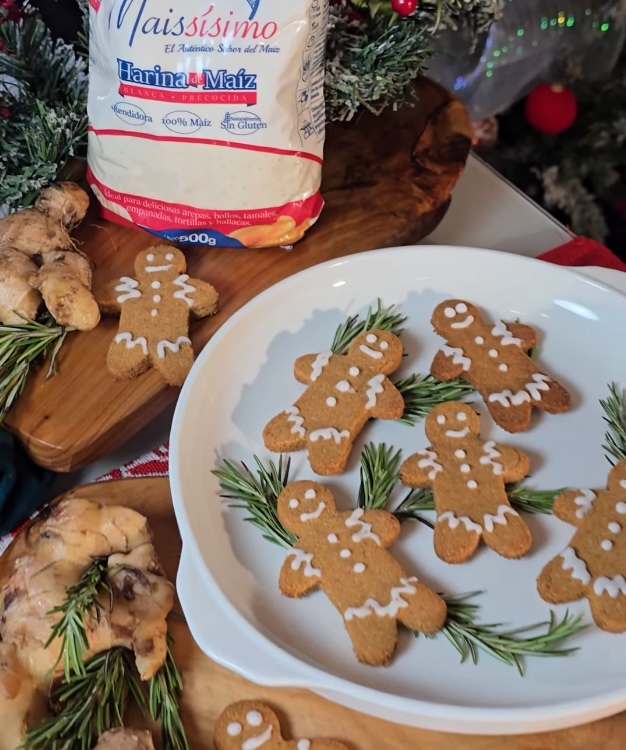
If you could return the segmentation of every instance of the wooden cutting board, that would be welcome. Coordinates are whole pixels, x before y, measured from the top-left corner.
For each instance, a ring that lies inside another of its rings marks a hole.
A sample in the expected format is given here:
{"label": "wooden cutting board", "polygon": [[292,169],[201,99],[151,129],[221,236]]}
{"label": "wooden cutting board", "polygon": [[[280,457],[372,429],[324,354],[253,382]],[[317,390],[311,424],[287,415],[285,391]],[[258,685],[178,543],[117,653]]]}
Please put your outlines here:
{"label": "wooden cutting board", "polygon": [[[626,745],[626,713],[591,724],[562,731],[517,737],[467,736],[428,731],[396,725],[343,708],[307,691],[258,687],[211,661],[196,646],[184,621],[172,617],[172,632],[175,639],[174,654],[185,681],[183,717],[194,750],[213,750],[212,737],[213,727],[217,717],[226,706],[235,701],[245,699],[260,699],[272,706],[280,717],[285,738],[318,737],[333,737],[344,741],[351,750],[500,750],[504,747],[510,750],[623,750]],[[172,506],[168,479],[133,479],[92,485],[76,490],[69,494],[110,504],[122,504],[135,509],[147,517],[154,533],[156,547],[169,579],[175,581],[181,550],[181,543]],[[133,726],[144,728],[139,719]]]}
{"label": "wooden cutting board", "polygon": [[[319,222],[293,251],[280,250],[188,249],[188,275],[209,281],[220,291],[220,310],[217,316],[195,323],[190,334],[197,352],[230,316],[252,298],[281,279],[329,259],[370,249],[416,243],[432,232],[448,210],[451,193],[464,168],[471,144],[471,124],[465,108],[441,87],[422,78],[417,84],[417,105],[377,117],[365,112],[353,123],[331,125],[328,134],[322,188],[327,204]],[[107,350],[117,330],[117,320],[107,318],[92,332],[71,334],[58,360],[59,374],[45,382],[45,367],[34,376],[4,424],[21,439],[36,463],[61,473],[76,470],[115,450],[158,415],[178,394],[178,389],[169,388],[154,370],[133,381],[115,382],[105,368]],[[135,255],[156,242],[145,233],[98,220],[95,209],[76,234],[83,250],[92,258],[96,266],[94,288],[114,279],[132,275]]]}

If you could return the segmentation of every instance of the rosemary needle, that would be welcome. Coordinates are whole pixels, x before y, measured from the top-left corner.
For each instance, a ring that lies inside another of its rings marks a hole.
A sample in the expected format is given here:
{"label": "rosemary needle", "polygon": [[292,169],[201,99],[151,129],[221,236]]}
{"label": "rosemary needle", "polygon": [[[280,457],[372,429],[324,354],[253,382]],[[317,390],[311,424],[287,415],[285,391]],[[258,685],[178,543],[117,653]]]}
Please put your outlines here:
{"label": "rosemary needle", "polygon": [[354,340],[363,332],[373,329],[388,331],[399,337],[403,331],[402,325],[408,320],[397,312],[395,306],[383,307],[381,300],[378,300],[376,309],[369,308],[364,320],[357,315],[349,318],[337,328],[330,350],[335,354],[345,354]]}
{"label": "rosemary needle", "polygon": [[608,426],[603,447],[611,464],[618,462],[626,458],[626,392],[615,383],[611,383],[609,387],[609,395],[605,400],[600,400],[600,404],[604,412],[603,418]]}

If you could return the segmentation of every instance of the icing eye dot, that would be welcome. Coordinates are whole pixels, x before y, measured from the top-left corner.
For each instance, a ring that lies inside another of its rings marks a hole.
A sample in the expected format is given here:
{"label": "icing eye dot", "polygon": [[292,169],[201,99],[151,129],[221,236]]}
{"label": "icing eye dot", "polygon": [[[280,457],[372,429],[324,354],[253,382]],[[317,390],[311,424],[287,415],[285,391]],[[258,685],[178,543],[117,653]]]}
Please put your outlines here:
{"label": "icing eye dot", "polygon": [[608,527],[609,531],[615,534],[619,533],[621,530],[621,525],[616,522],[612,522],[608,524]]}
{"label": "icing eye dot", "polygon": [[159,289],[161,285],[159,281],[153,281],[151,285],[153,289]]}
{"label": "icing eye dot", "polygon": [[508,371],[508,366],[505,364],[503,363],[499,365],[499,370],[504,372]]}
{"label": "icing eye dot", "polygon": [[384,351],[385,350],[387,350],[389,346],[388,342],[384,341],[383,340],[380,344],[380,349]]}
{"label": "icing eye dot", "polygon": [[374,343],[378,340],[376,335],[372,334],[370,334],[366,336],[366,341],[369,343]]}
{"label": "icing eye dot", "polygon": [[165,255],[166,260],[171,261],[174,259],[174,255],[171,253],[169,253]]}
{"label": "icing eye dot", "polygon": [[615,507],[617,512],[620,514],[626,514],[626,503],[622,502],[618,502]]}
{"label": "icing eye dot", "polygon": [[351,367],[349,371],[349,374],[354,377],[358,376],[360,373],[360,372],[359,368],[355,367]]}
{"label": "icing eye dot", "polygon": [[459,449],[455,451],[455,456],[458,458],[462,459],[466,457],[466,452],[463,450]]}
{"label": "icing eye dot", "polygon": [[151,253],[152,254],[148,254],[146,257],[149,262],[151,262],[155,260],[155,255]]}
{"label": "icing eye dot", "polygon": [[349,549],[342,549],[340,552],[340,556],[345,559],[351,557],[352,553]]}
{"label": "icing eye dot", "polygon": [[316,491],[313,489],[309,489],[305,491],[304,498],[308,500],[314,499],[317,495],[316,496]]}
{"label": "icing eye dot", "polygon": [[449,307],[448,307],[444,309],[444,315],[449,318],[452,318],[456,316],[456,312],[453,308]]}
{"label": "icing eye dot", "polygon": [[476,481],[472,480],[469,480],[467,483],[467,487],[470,489],[476,489],[478,485],[477,485]]}
{"label": "icing eye dot", "polygon": [[458,421],[460,421],[462,422],[467,420],[467,414],[463,412],[459,412],[456,417]]}
{"label": "icing eye dot", "polygon": [[461,472],[465,473],[469,473],[471,470],[471,469],[470,465],[466,464],[462,464],[460,468]]}
{"label": "icing eye dot", "polygon": [[326,400],[326,404],[330,407],[335,407],[337,403],[337,402],[336,398],[332,397],[328,397]]}
{"label": "icing eye dot", "polygon": [[332,544],[334,544],[338,542],[338,537],[333,533],[332,533],[327,536],[327,541]]}
{"label": "icing eye dot", "polygon": [[480,336],[477,336],[475,339],[475,343],[480,345],[484,344],[484,338]]}
{"label": "icing eye dot", "polygon": [[229,736],[237,736],[241,734],[242,728],[241,724],[237,722],[232,722],[227,727],[227,732]]}
{"label": "icing eye dot", "polygon": [[498,356],[498,351],[494,349],[490,349],[488,353],[490,357],[495,358]]}
{"label": "icing eye dot", "polygon": [[601,543],[601,548],[605,551],[610,551],[613,547],[613,542],[605,539]]}
{"label": "icing eye dot", "polygon": [[289,503],[289,507],[293,509],[297,508],[299,506],[299,502],[298,500],[294,498],[295,499],[291,499]]}
{"label": "icing eye dot", "polygon": [[363,563],[359,562],[354,565],[353,569],[355,573],[363,573],[365,570],[365,566]]}
{"label": "icing eye dot", "polygon": [[458,303],[455,307],[456,312],[459,313],[466,313],[468,310],[467,305],[464,303]]}
{"label": "icing eye dot", "polygon": [[443,415],[439,415],[436,420],[438,424],[445,424],[446,420],[445,416]]}
{"label": "icing eye dot", "polygon": [[257,711],[251,711],[247,713],[246,718],[247,723],[252,726],[261,726],[263,719],[261,713]]}

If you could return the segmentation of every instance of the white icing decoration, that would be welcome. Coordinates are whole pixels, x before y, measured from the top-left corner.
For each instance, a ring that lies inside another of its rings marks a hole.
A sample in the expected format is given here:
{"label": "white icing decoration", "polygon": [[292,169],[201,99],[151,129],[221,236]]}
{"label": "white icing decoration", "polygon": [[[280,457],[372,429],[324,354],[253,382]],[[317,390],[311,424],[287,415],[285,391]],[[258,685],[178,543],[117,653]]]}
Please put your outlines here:
{"label": "white icing decoration", "polygon": [[310,488],[310,489],[306,490],[304,496],[305,499],[309,500],[313,499],[317,497],[317,493],[314,489]]}
{"label": "white icing decoration", "polygon": [[611,522],[608,524],[608,528],[611,533],[617,534],[621,531],[621,527],[619,523],[615,522]]}
{"label": "white icing decoration", "polygon": [[321,577],[321,570],[313,567],[312,565],[313,553],[307,553],[300,549],[294,548],[287,553],[287,560],[290,556],[294,558],[291,564],[291,569],[295,571],[298,570],[304,566],[304,576],[308,578],[315,577]]}
{"label": "white icing decoration", "polygon": [[579,558],[572,547],[567,547],[561,555],[563,559],[563,570],[572,570],[572,578],[579,580],[585,585],[589,584],[591,580],[591,576],[584,561]]}
{"label": "white icing decoration", "polygon": [[327,536],[327,541],[332,544],[336,544],[338,542],[338,538],[336,534],[332,533]]}
{"label": "white icing decoration", "polygon": [[331,407],[335,407],[337,403],[337,399],[331,396],[326,399],[326,402],[327,406]]}
{"label": "white icing decoration", "polygon": [[464,303],[457,303],[455,307],[456,312],[462,314],[467,312],[468,310],[467,305]]}
{"label": "white icing decoration", "polygon": [[488,353],[490,357],[495,358],[498,356],[498,351],[495,349],[491,349]]}
{"label": "white icing decoration", "polygon": [[542,373],[534,373],[532,376],[533,382],[525,384],[525,390],[521,390],[514,394],[509,388],[499,393],[490,394],[488,398],[488,402],[499,402],[503,407],[518,406],[526,402],[530,402],[531,399],[541,401],[541,391],[545,391],[549,390],[549,386],[550,378]]}
{"label": "white icing decoration", "polygon": [[165,358],[167,349],[174,353],[178,353],[182,344],[191,344],[191,340],[185,336],[180,336],[175,343],[165,340],[160,341],[157,345],[157,354],[159,358]]}
{"label": "white icing decoration", "polygon": [[340,557],[344,559],[351,557],[352,553],[349,549],[342,549],[340,552]]}
{"label": "white icing decoration", "polygon": [[460,430],[447,430],[445,433],[446,436],[452,438],[458,438],[458,439],[466,437],[470,432],[470,428],[466,426]]}
{"label": "white icing decoration", "polygon": [[376,342],[378,339],[376,335],[372,334],[368,334],[366,337],[366,341],[371,344],[376,343]]}
{"label": "white icing decoration", "polygon": [[242,745],[242,750],[257,750],[265,744],[271,739],[273,728],[270,724],[263,734],[256,737],[252,737],[246,740]]}
{"label": "white icing decoration", "polygon": [[293,426],[291,430],[291,434],[297,434],[301,437],[305,437],[306,431],[303,426],[304,422],[304,418],[300,415],[300,411],[295,405],[285,410],[285,412],[288,416],[287,422],[292,422]]}
{"label": "white icing decoration", "polygon": [[345,522],[345,524],[349,529],[359,525],[361,529],[352,535],[352,540],[358,543],[366,539],[370,539],[380,546],[381,546],[381,541],[378,535],[372,532],[372,526],[370,523],[360,520],[364,513],[363,508],[356,508],[351,514]]}
{"label": "white icing decoration", "polygon": [[620,486],[624,489],[626,489],[626,480],[620,480],[619,482]]}
{"label": "white icing decoration", "polygon": [[368,383],[369,387],[366,391],[366,395],[368,398],[365,408],[370,409],[377,405],[377,395],[384,391],[382,384],[385,378],[385,374],[379,374],[369,380]]}
{"label": "white icing decoration", "polygon": [[364,353],[370,357],[374,359],[380,359],[383,357],[383,353],[380,351],[376,351],[365,345],[360,345],[360,350]]}
{"label": "white icing decoration", "polygon": [[145,271],[149,273],[164,272],[168,272],[172,267],[171,263],[170,265],[154,266],[146,266]]}
{"label": "white icing decoration", "polygon": [[311,744],[310,740],[306,739],[302,739],[298,741],[297,746],[297,750],[310,750],[311,746]]}
{"label": "white icing decoration", "polygon": [[456,416],[457,420],[460,421],[466,421],[467,419],[467,414],[464,412],[458,412]]}
{"label": "white icing decoration", "polygon": [[491,331],[492,335],[501,338],[501,345],[514,345],[521,346],[522,343],[521,339],[513,337],[511,333],[502,321],[497,321]]}
{"label": "white icing decoration", "polygon": [[418,468],[422,469],[427,468],[433,469],[427,475],[429,480],[434,480],[436,476],[443,468],[437,461],[438,456],[434,451],[427,449],[417,454],[421,456],[426,456],[418,461]]}
{"label": "white icing decoration", "polygon": [[360,562],[355,564],[353,568],[354,572],[359,574],[364,572],[366,568],[366,566],[362,563]]}
{"label": "white icing decoration", "polygon": [[455,456],[458,458],[462,459],[466,457],[466,453],[464,450],[460,449],[459,449],[455,451]]}
{"label": "white icing decoration", "polygon": [[298,508],[299,506],[299,500],[295,498],[294,498],[289,501],[289,507],[293,509]]}
{"label": "white icing decoration", "polygon": [[508,365],[504,363],[500,364],[498,369],[503,372],[507,372],[508,370]]}
{"label": "white icing decoration", "polygon": [[151,312],[151,316],[154,317],[158,316],[159,313],[157,309],[153,309]]}
{"label": "white icing decoration", "polygon": [[349,374],[354,377],[357,377],[360,373],[360,372],[359,368],[352,366],[349,370]]}
{"label": "white icing decoration", "polygon": [[380,344],[380,349],[384,351],[386,351],[389,347],[389,346],[388,342],[384,341],[383,340]]}
{"label": "white icing decoration", "polygon": [[252,726],[259,726],[263,723],[263,718],[261,713],[257,711],[251,711],[247,713],[246,718],[247,723]]}
{"label": "white icing decoration", "polygon": [[605,551],[610,551],[613,547],[613,542],[605,539],[601,543],[601,548]]}
{"label": "white icing decoration", "polygon": [[139,298],[143,297],[141,293],[138,289],[140,283],[136,280],[128,277],[123,277],[119,279],[121,283],[115,287],[115,291],[121,292],[125,293],[117,297],[117,302],[122,304],[131,299]]}
{"label": "white icing decoration", "polygon": [[615,507],[617,513],[622,514],[626,514],[626,503],[622,502],[618,502]]}
{"label": "white icing decoration", "polygon": [[485,344],[484,343],[485,339],[481,336],[477,336],[475,339],[475,343],[479,345]]}
{"label": "white icing decoration", "polygon": [[453,318],[457,315],[454,309],[450,307],[446,307],[444,310],[444,315],[449,318]]}
{"label": "white icing decoration", "polygon": [[483,451],[486,455],[481,456],[480,460],[480,464],[486,466],[491,465],[494,475],[501,476],[504,472],[504,468],[502,464],[493,460],[501,456],[501,453],[495,449],[496,442],[491,440],[484,443],[483,447]]}
{"label": "white icing decoration", "polygon": [[469,480],[467,483],[467,487],[470,489],[476,489],[477,487],[478,486],[476,481],[474,480]]}
{"label": "white icing decoration", "polygon": [[345,621],[349,622],[355,617],[360,619],[375,614],[380,617],[395,617],[400,609],[406,608],[409,604],[407,601],[401,598],[401,594],[411,595],[416,593],[417,589],[413,584],[418,582],[418,578],[413,577],[409,578],[400,578],[401,586],[392,588],[390,594],[390,600],[388,604],[382,606],[375,598],[368,598],[364,604],[360,607],[349,607],[344,614]]}
{"label": "white icing decoration", "polygon": [[154,289],[158,289],[161,287],[161,283],[159,281],[155,281],[151,283],[151,287]]}
{"label": "white icing decoration", "polygon": [[147,255],[146,258],[148,262],[153,262],[155,259],[155,255],[151,253]]}
{"label": "white icing decoration", "polygon": [[447,520],[451,529],[455,529],[462,523],[468,531],[474,531],[478,533],[482,533],[482,527],[478,524],[474,522],[467,516],[457,516],[451,511],[446,511],[439,516],[437,520],[439,522],[443,522]]}
{"label": "white icing decoration", "polygon": [[462,464],[460,467],[460,471],[463,473],[469,473],[471,470],[471,468],[469,464]]}
{"label": "white icing decoration", "polygon": [[621,593],[622,595],[626,594],[626,581],[623,575],[617,575],[612,578],[600,577],[595,580],[593,588],[595,593],[599,596],[607,592],[611,598],[616,598]]}
{"label": "white icing decoration", "polygon": [[242,727],[240,723],[236,722],[233,722],[227,725],[227,732],[229,736],[236,736],[240,735],[242,731]]}
{"label": "white icing decoration", "polygon": [[508,522],[506,516],[508,514],[515,516],[520,515],[514,509],[506,505],[500,505],[498,508],[497,514],[485,514],[483,521],[484,529],[488,532],[493,532],[494,528],[494,524],[506,525]]}
{"label": "white icing decoration", "polygon": [[446,420],[446,417],[443,415],[438,415],[436,420],[439,425],[445,424]]}
{"label": "white icing decoration", "polygon": [[115,343],[119,344],[125,341],[127,349],[132,349],[138,345],[146,356],[148,353],[146,338],[142,337],[134,338],[130,332],[123,332],[116,335],[115,339]]}
{"label": "white icing decoration", "polygon": [[332,351],[325,351],[318,354],[316,358],[313,362],[311,368],[311,377],[310,375],[311,382],[317,380],[326,366],[330,360],[332,356]]}
{"label": "white icing decoration", "polygon": [[162,299],[160,295],[154,295],[153,298],[153,302],[157,304],[161,302],[161,298]]}
{"label": "white icing decoration", "polygon": [[190,277],[186,274],[183,274],[173,281],[173,285],[180,287],[179,291],[174,292],[174,298],[184,300],[189,306],[193,306],[193,299],[189,295],[194,293],[198,290],[192,285],[187,283]]}
{"label": "white icing decoration", "polygon": [[453,364],[462,365],[463,371],[468,371],[471,366],[471,359],[465,355],[464,351],[461,348],[444,345],[441,349],[445,356],[453,358]]}
{"label": "white icing decoration", "polygon": [[304,513],[300,515],[300,520],[303,522],[307,522],[319,518],[325,509],[327,505],[322,500],[319,504],[316,510],[312,512],[308,513]]}
{"label": "white icing decoration", "polygon": [[335,388],[342,393],[346,393],[350,392],[354,394],[355,390],[347,380],[341,380],[336,384]]}
{"label": "white icing decoration", "polygon": [[174,259],[174,254],[170,253],[169,253],[165,255],[166,260],[171,261]]}
{"label": "white icing decoration", "polygon": [[340,433],[336,428],[330,427],[316,430],[310,433],[310,440],[313,442],[317,442],[320,438],[327,440],[334,439],[336,444],[340,444],[342,439],[350,438],[350,434],[348,430],[342,430]]}
{"label": "white icing decoration", "polygon": [[473,324],[475,319],[471,314],[465,320],[453,323],[451,323],[451,327],[457,329],[463,329],[468,327]]}
{"label": "white icing decoration", "polygon": [[588,489],[580,490],[580,494],[574,498],[575,505],[579,506],[575,514],[577,518],[582,519],[588,513],[591,508],[593,503],[596,498],[596,494],[592,491]]}

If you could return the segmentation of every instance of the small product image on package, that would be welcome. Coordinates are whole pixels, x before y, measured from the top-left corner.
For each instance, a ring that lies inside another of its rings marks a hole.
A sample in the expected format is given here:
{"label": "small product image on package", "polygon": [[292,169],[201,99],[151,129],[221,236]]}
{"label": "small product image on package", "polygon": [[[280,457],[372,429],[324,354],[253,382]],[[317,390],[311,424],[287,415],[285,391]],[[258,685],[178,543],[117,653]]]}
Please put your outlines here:
{"label": "small product image on package", "polygon": [[329,0],[182,0],[168,5],[156,0],[92,0],[90,4],[90,65],[88,178],[106,219],[142,229],[162,239],[186,246],[256,248],[292,245],[316,222],[324,206],[320,191],[325,133],[324,71]]}

